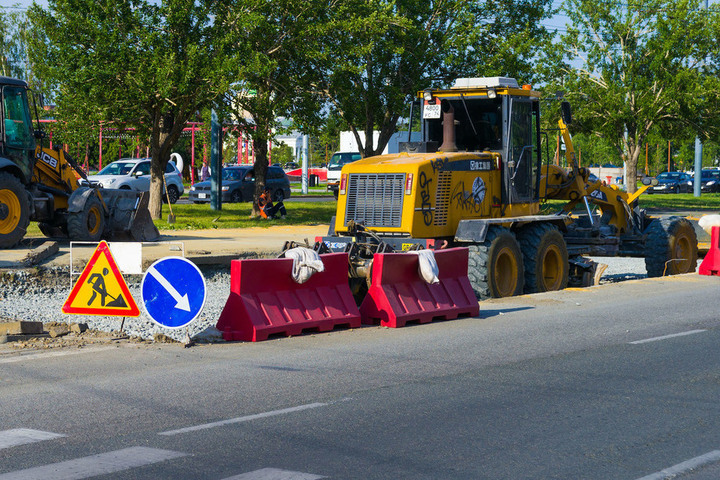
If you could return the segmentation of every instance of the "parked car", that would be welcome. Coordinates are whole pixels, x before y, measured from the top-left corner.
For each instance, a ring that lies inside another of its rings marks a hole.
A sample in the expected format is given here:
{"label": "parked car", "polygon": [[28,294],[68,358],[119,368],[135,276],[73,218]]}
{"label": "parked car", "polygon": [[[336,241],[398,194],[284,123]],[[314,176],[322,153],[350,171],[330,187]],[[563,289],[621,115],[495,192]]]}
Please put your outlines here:
{"label": "parked car", "polygon": [[[107,165],[95,175],[88,176],[88,180],[94,184],[99,184],[102,188],[119,189],[127,189],[139,191],[149,191],[151,177],[150,173],[151,159],[147,158],[124,158]],[[170,202],[174,204],[184,192],[181,173],[172,162],[168,162],[165,171],[165,179],[167,187],[167,196]]]}
{"label": "parked car", "polygon": [[689,187],[688,184],[689,176],[682,172],[664,172],[657,175],[658,184],[647,189],[647,193],[686,193],[692,190],[692,183]]}
{"label": "parked car", "polygon": [[284,169],[287,170],[292,170],[300,168],[299,164],[296,162],[288,162],[284,164]]}
{"label": "parked car", "polygon": [[347,164],[361,159],[361,154],[358,152],[334,152],[327,166],[327,190],[332,191],[336,199],[338,198],[338,193],[342,167]]}
{"label": "parked car", "polygon": [[720,170],[701,170],[701,192],[708,193],[715,193],[720,192]]}
{"label": "parked car", "polygon": [[[233,166],[222,168],[222,203],[235,203],[252,201],[255,189],[255,179],[253,166]],[[269,166],[267,171],[266,186],[270,187],[273,194],[273,201],[281,200],[291,196],[290,182],[284,170],[278,166]],[[195,203],[205,203],[210,202],[211,190],[211,181],[203,181],[191,186],[189,193],[189,199]]]}

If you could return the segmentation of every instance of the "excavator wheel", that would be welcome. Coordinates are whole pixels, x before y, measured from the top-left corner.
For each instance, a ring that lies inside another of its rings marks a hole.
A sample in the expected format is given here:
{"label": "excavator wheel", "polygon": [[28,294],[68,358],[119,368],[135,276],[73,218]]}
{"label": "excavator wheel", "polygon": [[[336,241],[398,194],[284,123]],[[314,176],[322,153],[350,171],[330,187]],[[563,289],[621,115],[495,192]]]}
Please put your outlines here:
{"label": "excavator wheel", "polygon": [[534,293],[560,290],[567,287],[569,276],[569,268],[567,248],[563,237],[556,227],[547,223],[537,223],[526,226],[518,232],[518,236],[523,254],[523,258],[525,270],[525,293]]}
{"label": "excavator wheel", "polygon": [[523,292],[524,278],[523,257],[518,243],[514,235],[506,227],[490,226],[484,243],[469,245],[468,277],[478,299],[497,298],[518,295]]}
{"label": "excavator wheel", "polygon": [[697,268],[698,250],[697,237],[693,225],[684,217],[669,217],[665,218],[652,220],[644,232],[647,236],[645,263],[648,277],[656,277],[694,272]]}
{"label": "excavator wheel", "polygon": [[69,214],[67,225],[68,229],[68,235],[71,240],[96,241],[100,240],[105,228],[105,217],[103,207],[99,199],[95,196],[89,196],[82,211]]}
{"label": "excavator wheel", "polygon": [[8,173],[0,173],[0,248],[11,248],[20,242],[25,235],[27,227],[29,223],[30,205],[28,196],[23,185],[17,177]]}

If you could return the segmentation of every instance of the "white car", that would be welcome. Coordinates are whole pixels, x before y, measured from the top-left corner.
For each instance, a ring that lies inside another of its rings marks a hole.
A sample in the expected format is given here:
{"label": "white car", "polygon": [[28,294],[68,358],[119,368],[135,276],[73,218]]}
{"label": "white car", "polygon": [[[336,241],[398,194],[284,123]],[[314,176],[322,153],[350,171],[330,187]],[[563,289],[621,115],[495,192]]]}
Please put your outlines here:
{"label": "white car", "polygon": [[[149,191],[151,177],[150,172],[151,158],[124,158],[109,164],[96,174],[88,177],[89,182],[99,184],[102,188],[115,189],[129,189],[139,191]],[[184,192],[181,173],[172,162],[168,162],[165,171],[165,177],[169,201],[174,204]]]}

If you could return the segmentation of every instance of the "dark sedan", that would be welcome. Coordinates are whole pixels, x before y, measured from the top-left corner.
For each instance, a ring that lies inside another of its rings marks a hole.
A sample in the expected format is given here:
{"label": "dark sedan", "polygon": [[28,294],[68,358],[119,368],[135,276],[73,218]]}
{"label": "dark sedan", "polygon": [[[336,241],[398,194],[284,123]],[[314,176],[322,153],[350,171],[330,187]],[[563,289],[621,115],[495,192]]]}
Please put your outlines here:
{"label": "dark sedan", "polygon": [[705,193],[716,193],[720,192],[720,170],[702,170],[701,175],[701,191]]}
{"label": "dark sedan", "polygon": [[[222,203],[235,203],[252,201],[255,188],[255,178],[252,166],[235,166],[224,168],[222,172]],[[270,166],[267,171],[266,184],[271,190],[275,201],[290,197],[291,193],[289,180],[282,168],[275,166]],[[198,182],[190,188],[189,199],[195,203],[205,203],[210,202],[211,192],[211,181]]]}
{"label": "dark sedan", "polygon": [[658,184],[649,188],[647,193],[686,193],[692,191],[692,184],[688,185],[688,180],[692,180],[689,175],[681,172],[664,172],[657,175]]}

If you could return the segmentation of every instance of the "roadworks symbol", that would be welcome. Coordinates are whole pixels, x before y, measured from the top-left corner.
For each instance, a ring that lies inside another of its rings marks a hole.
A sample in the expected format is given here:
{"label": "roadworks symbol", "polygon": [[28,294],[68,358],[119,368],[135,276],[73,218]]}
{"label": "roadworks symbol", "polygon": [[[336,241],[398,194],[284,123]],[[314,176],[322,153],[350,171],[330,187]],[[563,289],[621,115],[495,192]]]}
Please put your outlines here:
{"label": "roadworks symbol", "polygon": [[114,259],[107,243],[103,240],[98,246],[84,269],[62,308],[62,312],[68,314],[77,314],[111,316],[135,317],[139,316],[140,312]]}

